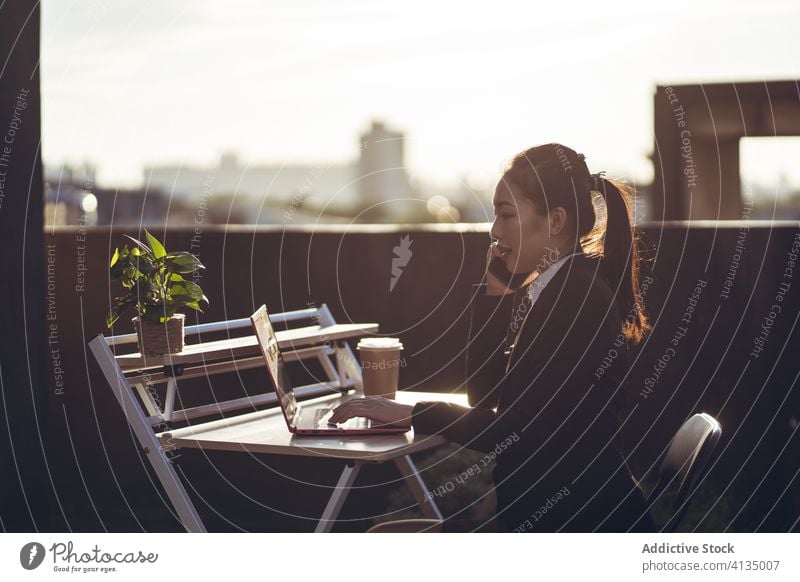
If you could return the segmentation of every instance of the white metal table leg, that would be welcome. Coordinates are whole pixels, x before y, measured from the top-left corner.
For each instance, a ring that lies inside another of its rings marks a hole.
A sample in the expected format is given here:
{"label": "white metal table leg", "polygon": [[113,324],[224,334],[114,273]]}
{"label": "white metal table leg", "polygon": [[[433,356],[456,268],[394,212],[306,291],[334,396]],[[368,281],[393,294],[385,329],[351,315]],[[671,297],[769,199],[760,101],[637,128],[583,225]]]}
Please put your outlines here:
{"label": "white metal table leg", "polygon": [[414,463],[408,454],[400,457],[395,458],[395,463],[423,513],[428,518],[442,520],[444,519],[432,496],[428,494],[427,489]]}
{"label": "white metal table leg", "polygon": [[341,474],[333,492],[327,504],[322,516],[315,529],[315,533],[321,533],[330,532],[357,476],[361,467],[361,463],[355,462],[356,463],[346,465]]}
{"label": "white metal table leg", "polygon": [[132,385],[137,391],[149,416],[155,418],[163,418],[163,414],[157,403],[153,398],[151,391],[151,386],[144,383],[136,383]]}
{"label": "white metal table leg", "polygon": [[169,376],[168,378],[163,417],[166,422],[171,422],[173,417],[175,397],[177,390],[177,378],[174,376]]}

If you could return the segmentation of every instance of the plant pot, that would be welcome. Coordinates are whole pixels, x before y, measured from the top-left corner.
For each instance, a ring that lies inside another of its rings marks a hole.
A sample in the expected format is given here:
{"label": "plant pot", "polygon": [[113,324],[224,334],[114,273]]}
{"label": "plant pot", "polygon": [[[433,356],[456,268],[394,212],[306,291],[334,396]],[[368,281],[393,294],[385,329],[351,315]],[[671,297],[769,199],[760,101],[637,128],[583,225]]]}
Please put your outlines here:
{"label": "plant pot", "polygon": [[157,323],[135,317],[132,321],[138,337],[138,345],[140,353],[144,356],[158,356],[177,353],[182,351],[184,347],[184,328],[185,314],[176,314],[164,323]]}

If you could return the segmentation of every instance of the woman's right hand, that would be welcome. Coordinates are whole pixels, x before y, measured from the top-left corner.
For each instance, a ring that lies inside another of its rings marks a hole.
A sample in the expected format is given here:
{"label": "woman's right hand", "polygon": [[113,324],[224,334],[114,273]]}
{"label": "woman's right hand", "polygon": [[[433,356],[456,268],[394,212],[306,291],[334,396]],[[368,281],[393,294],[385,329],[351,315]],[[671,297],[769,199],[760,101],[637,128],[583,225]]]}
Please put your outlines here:
{"label": "woman's right hand", "polygon": [[[509,288],[506,282],[502,280],[492,273],[489,267],[490,263],[494,260],[498,261],[502,261],[500,250],[494,242],[487,250],[486,278],[487,286],[486,295],[503,295],[513,293],[513,289]],[[503,262],[501,262],[502,267],[507,270]]]}
{"label": "woman's right hand", "polygon": [[[502,295],[513,293],[516,289],[532,283],[538,275],[537,270],[527,274],[515,274],[510,272],[505,265],[505,261],[502,257],[503,251],[494,243],[489,246],[487,253],[487,265],[486,269],[487,295]],[[497,274],[493,273],[492,262],[496,262],[495,268],[500,272]]]}

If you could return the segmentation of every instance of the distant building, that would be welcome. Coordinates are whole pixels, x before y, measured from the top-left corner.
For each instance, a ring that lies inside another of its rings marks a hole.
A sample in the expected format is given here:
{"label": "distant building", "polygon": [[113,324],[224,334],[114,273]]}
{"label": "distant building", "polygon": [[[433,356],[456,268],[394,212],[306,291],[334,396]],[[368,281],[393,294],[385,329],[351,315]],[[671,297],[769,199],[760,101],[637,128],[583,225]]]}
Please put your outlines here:
{"label": "distant building", "polygon": [[374,207],[364,214],[369,217],[387,216],[383,202],[407,198],[411,192],[404,154],[405,134],[387,129],[380,121],[373,121],[370,129],[360,137],[360,149],[358,189],[360,194],[360,200],[363,207]]}
{"label": "distant building", "polygon": [[[375,120],[367,132],[361,135],[359,157],[352,162],[341,164],[243,164],[233,152],[224,153],[216,166],[205,167],[169,165],[146,167],[143,176],[145,189],[158,188],[175,200],[195,201],[204,195],[213,204],[213,194],[235,194],[245,200],[271,203],[275,206],[291,207],[293,213],[304,207],[344,213],[356,212],[361,222],[386,216],[381,207],[381,202],[407,198],[411,191],[404,156],[404,134],[386,128],[383,123]],[[358,213],[369,206],[377,207],[375,212]]]}
{"label": "distant building", "polygon": [[92,188],[94,181],[94,170],[88,164],[81,168],[76,168],[66,165],[56,167],[44,166],[44,195],[45,199],[44,216],[45,225],[51,226],[60,225],[76,225],[84,222],[88,219],[90,224],[94,224],[96,217],[96,200],[92,193]]}
{"label": "distant building", "polygon": [[178,199],[195,200],[209,193],[209,187],[217,194],[234,194],[246,198],[298,204],[309,197],[337,207],[350,207],[356,202],[357,192],[355,184],[356,164],[292,164],[278,165],[274,164],[252,165],[241,163],[234,153],[224,153],[216,167],[205,167],[166,165],[145,168],[143,178],[146,187],[156,186]]}
{"label": "distant building", "polygon": [[800,135],[800,105],[797,98],[797,80],[773,81],[731,82],[657,86],[654,98],[654,145],[652,158],[655,168],[652,194],[649,201],[651,218],[659,220],[741,219],[747,210],[744,205],[740,172],[740,142],[741,138],[791,136]]}
{"label": "distant building", "polygon": [[161,189],[151,188],[149,190],[137,189],[96,188],[94,192],[98,200],[97,213],[97,224],[112,224],[116,226],[161,225],[166,224],[169,206],[167,197]]}
{"label": "distant building", "polygon": [[47,201],[49,214],[59,223],[74,224],[91,208],[96,224],[195,224],[201,211],[205,222],[214,223],[232,222],[281,224],[287,222],[372,222],[417,221],[422,193],[411,187],[404,156],[404,134],[386,128],[383,123],[374,120],[368,130],[361,135],[358,156],[348,163],[250,164],[242,162],[234,152],[223,152],[218,163],[204,167],[195,165],[156,165],[144,168],[141,189],[124,190],[96,187],[93,168],[54,168],[48,175]]}
{"label": "distant building", "polygon": [[55,167],[44,166],[45,220],[46,225],[80,225],[84,226],[101,225],[145,225],[164,224],[167,216],[168,200],[159,188],[136,189],[101,188],[95,182],[95,169],[88,165],[76,168],[66,165]]}

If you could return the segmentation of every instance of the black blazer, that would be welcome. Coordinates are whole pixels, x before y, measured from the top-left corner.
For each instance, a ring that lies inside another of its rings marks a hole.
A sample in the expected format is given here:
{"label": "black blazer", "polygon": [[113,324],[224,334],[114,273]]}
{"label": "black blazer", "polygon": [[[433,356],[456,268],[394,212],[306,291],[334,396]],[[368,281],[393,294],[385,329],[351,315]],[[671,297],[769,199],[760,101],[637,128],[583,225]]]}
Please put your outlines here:
{"label": "black blazer", "polygon": [[524,322],[517,344],[509,357],[504,353],[506,333],[515,307],[515,295],[485,296],[485,285],[478,285],[470,306],[471,318],[467,357],[467,386],[470,408],[441,402],[420,402],[414,408],[412,422],[416,433],[440,434],[471,449],[488,453],[484,459],[494,460],[494,478],[497,494],[497,524],[502,531],[635,531],[652,530],[644,499],[624,460],[619,437],[620,419],[625,413],[625,387],[621,380],[627,368],[627,346],[621,334],[621,319],[613,293],[599,271],[599,260],[580,255],[568,258],[541,293]]}

